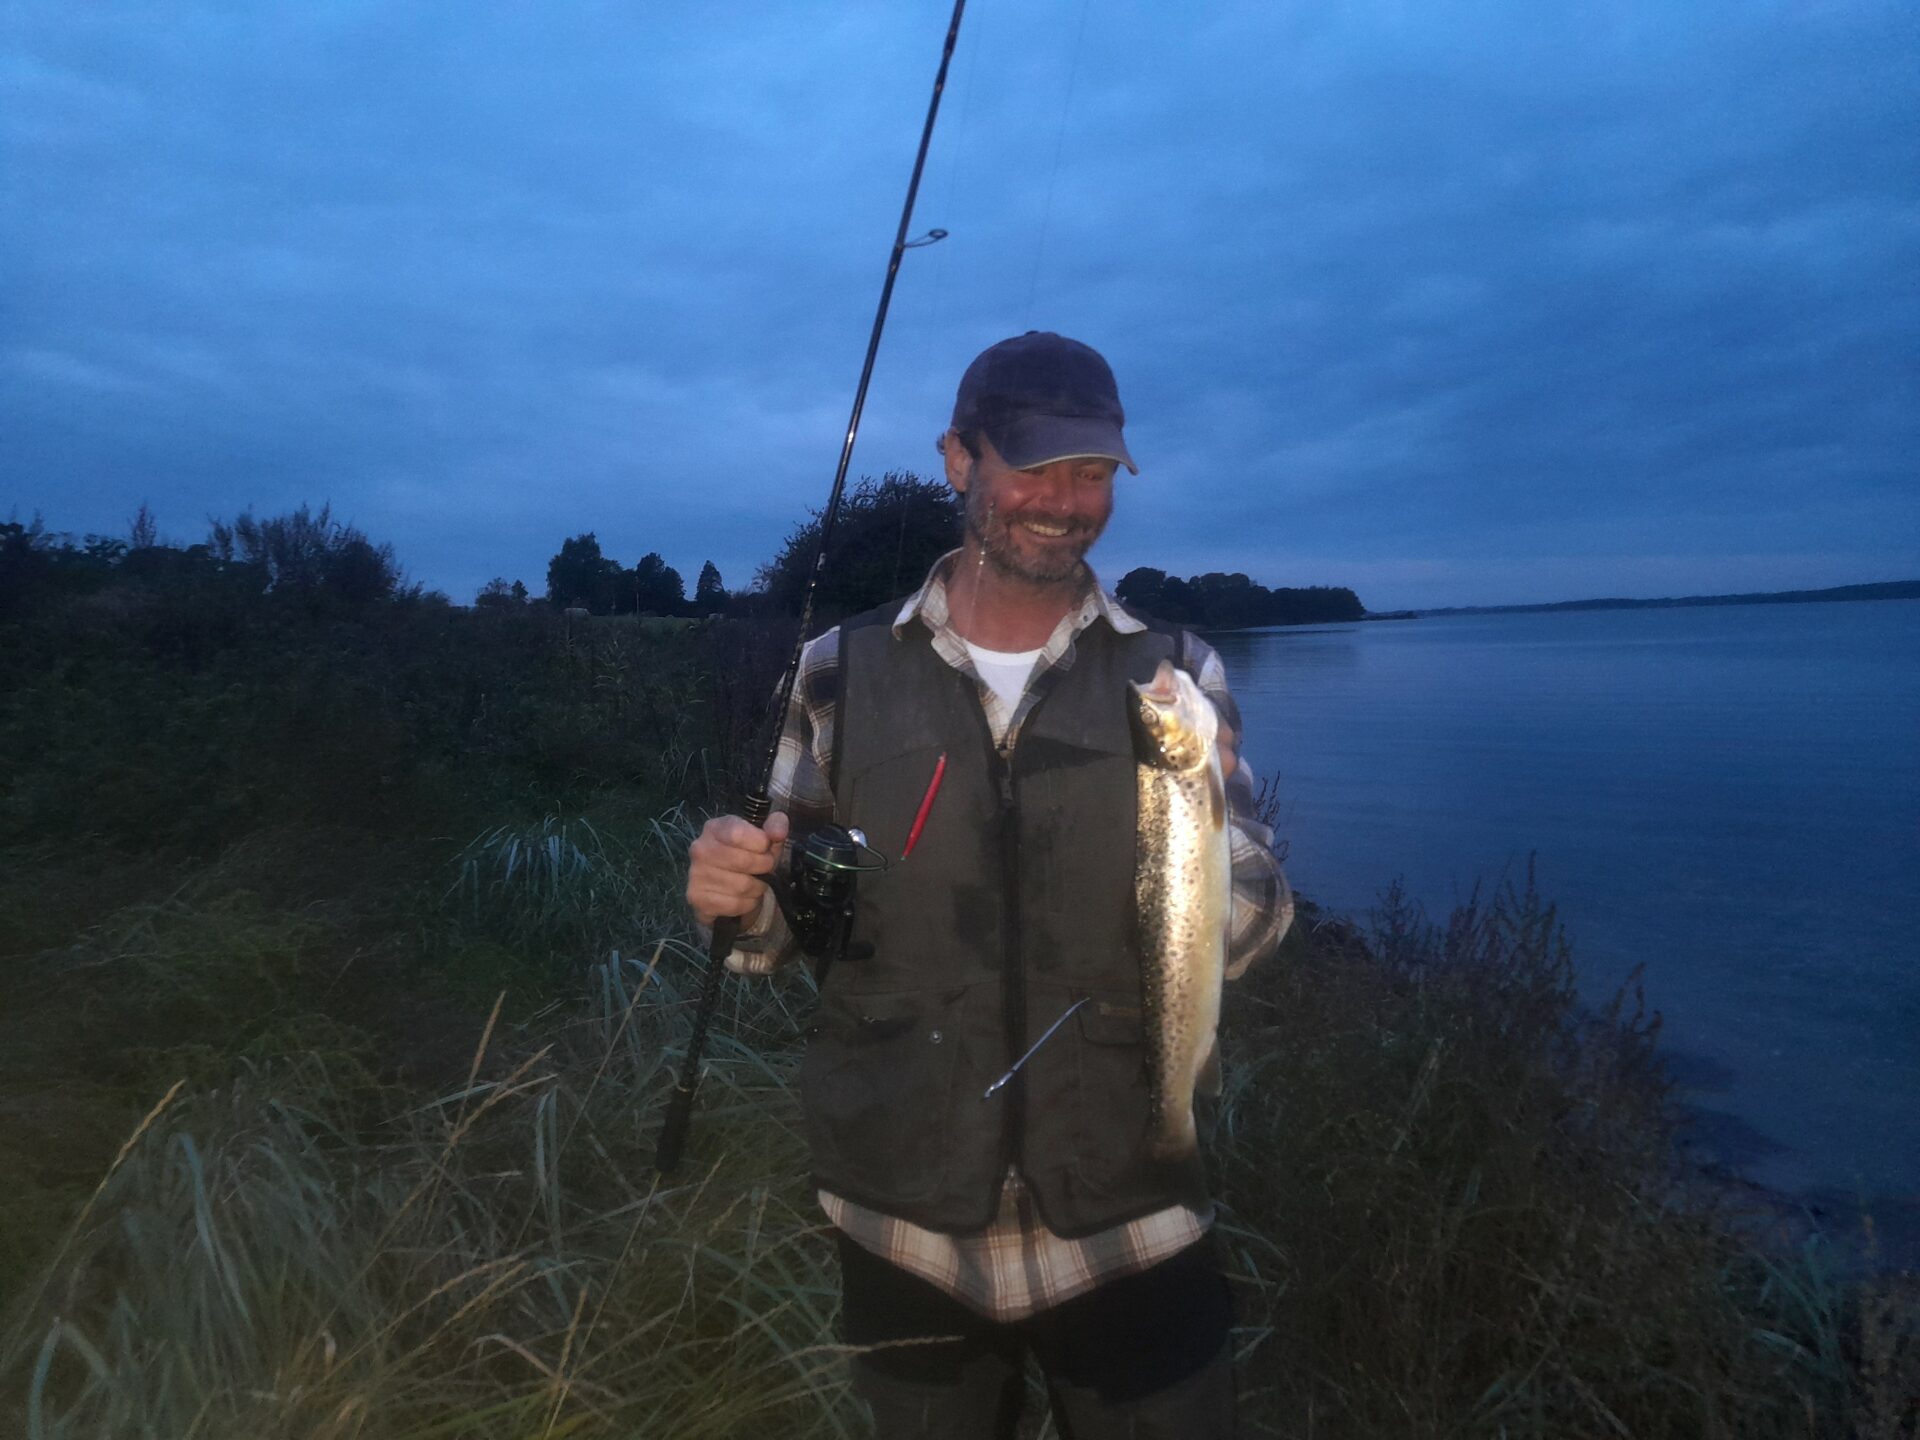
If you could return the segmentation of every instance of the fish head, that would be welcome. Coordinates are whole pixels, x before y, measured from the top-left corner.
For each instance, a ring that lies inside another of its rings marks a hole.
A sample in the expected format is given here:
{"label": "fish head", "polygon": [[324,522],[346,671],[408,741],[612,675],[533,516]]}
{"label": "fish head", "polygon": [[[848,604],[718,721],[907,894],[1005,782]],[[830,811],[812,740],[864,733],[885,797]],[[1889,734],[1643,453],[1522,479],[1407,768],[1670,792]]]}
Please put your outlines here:
{"label": "fish head", "polygon": [[1163,659],[1152,681],[1145,685],[1129,681],[1132,699],[1130,710],[1136,753],[1141,762],[1181,772],[1198,770],[1215,759],[1220,718],[1216,709],[1189,674]]}

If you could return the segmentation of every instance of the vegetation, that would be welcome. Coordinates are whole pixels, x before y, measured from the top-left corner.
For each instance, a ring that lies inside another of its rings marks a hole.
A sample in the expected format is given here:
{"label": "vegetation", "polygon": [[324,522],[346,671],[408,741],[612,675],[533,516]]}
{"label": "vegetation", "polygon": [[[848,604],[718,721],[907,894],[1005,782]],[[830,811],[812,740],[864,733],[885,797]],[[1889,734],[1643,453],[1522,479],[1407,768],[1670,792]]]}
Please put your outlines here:
{"label": "vegetation", "polygon": [[1820,589],[1635,599],[1612,597],[1518,605],[1435,608],[1406,613],[1417,615],[1483,614],[1609,609],[1679,608],[1726,605],[1838,602],[1868,600],[1920,599],[1920,579],[1850,585]]}
{"label": "vegetation", "polygon": [[524,583],[516,579],[510,582],[503,577],[496,577],[484,585],[476,595],[475,606],[481,608],[505,608],[527,604],[530,597]]}
{"label": "vegetation", "polygon": [[704,615],[711,614],[724,609],[729,599],[718,568],[710,560],[704,563],[698,578],[693,602],[696,613]]}
{"label": "vegetation", "polygon": [[1280,1433],[1320,1435],[1738,1437],[1910,1434],[1920,1414],[1920,1281],[1911,1275],[1850,1289],[1824,1237],[1789,1246],[1773,1236],[1782,1217],[1696,1185],[1677,1167],[1656,1034],[1632,981],[1597,1015],[1579,1009],[1567,941],[1531,885],[1461,907],[1437,928],[1390,891],[1364,935],[1307,907],[1296,944],[1274,965],[1245,977],[1223,1020],[1230,1079],[1223,1104],[1220,1188],[1230,1212],[1223,1230],[1245,1276],[1249,1387],[1272,1402]]}
{"label": "vegetation", "polygon": [[[914,591],[938,557],[960,543],[962,512],[959,497],[941,480],[929,480],[907,471],[894,471],[877,481],[865,476],[844,494],[816,599],[816,613],[831,622]],[[778,615],[798,616],[820,541],[824,511],[815,511],[810,520],[795,528],[773,560],[761,568],[756,581],[763,607]]]}
{"label": "vegetation", "polygon": [[37,516],[30,525],[14,519],[0,525],[0,622],[55,603],[112,590],[120,605],[149,606],[160,595],[188,610],[211,606],[224,612],[271,592],[282,607],[298,601],[308,609],[359,607],[386,600],[427,598],[418,586],[407,590],[390,545],[375,545],[354,526],[334,521],[327,505],[314,514],[305,505],[288,515],[260,521],[247,511],[231,523],[213,521],[207,542],[183,548],[162,544],[151,512],[143,504],[131,523],[129,540],[91,534],[82,540],[47,532]]}
{"label": "vegetation", "polygon": [[1116,595],[1127,604],[1171,623],[1216,630],[1276,625],[1349,621],[1362,619],[1367,612],[1355,593],[1346,587],[1269,588],[1252,581],[1246,574],[1213,572],[1185,579],[1143,566],[1127,573],[1116,587]]}
{"label": "vegetation", "polygon": [[[603,555],[593,531],[566,539],[548,566],[546,600],[560,608],[584,608],[594,615],[633,614],[660,616],[684,616],[690,612],[682,576],[656,552],[649,552],[630,570]],[[496,580],[483,589],[477,603],[501,604],[503,581]],[[717,586],[718,573],[709,561],[700,578],[705,585],[710,571]]]}
{"label": "vegetation", "polygon": [[[538,604],[457,610],[399,586],[375,601],[269,584],[211,549],[157,581],[130,557],[44,540],[0,630],[0,917],[9,998],[0,1020],[0,1432],[32,1437],[852,1436],[864,1433],[844,1386],[831,1247],[807,1187],[792,1083],[809,996],[806,973],[727,988],[685,1172],[662,1181],[647,1162],[701,967],[677,895],[693,815],[722,796],[787,648],[763,626],[569,625]],[[1306,908],[1282,954],[1235,985],[1225,1023],[1229,1084],[1213,1122],[1223,1250],[1241,1310],[1236,1338],[1249,1435],[1892,1437],[1915,1434],[1920,1305],[1911,1278],[1848,1279],[1823,1239],[1785,1249],[1674,1170],[1656,1037],[1628,996],[1598,1016],[1575,1006],[1571,959],[1548,907],[1524,889],[1430,926],[1391,895],[1365,934]]]}

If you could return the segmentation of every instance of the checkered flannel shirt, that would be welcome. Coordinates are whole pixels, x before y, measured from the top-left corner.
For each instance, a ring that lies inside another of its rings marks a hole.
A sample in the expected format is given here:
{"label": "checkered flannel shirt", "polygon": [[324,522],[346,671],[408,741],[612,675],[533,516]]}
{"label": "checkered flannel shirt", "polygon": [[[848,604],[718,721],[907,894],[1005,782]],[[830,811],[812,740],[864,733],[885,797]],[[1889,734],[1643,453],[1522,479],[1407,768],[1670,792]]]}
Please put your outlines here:
{"label": "checkered flannel shirt", "polygon": [[[818,1198],[830,1221],[863,1247],[919,1276],[994,1320],[1015,1320],[1059,1303],[1110,1278],[1150,1267],[1200,1239],[1213,1214],[1176,1205],[1089,1237],[1066,1240],[1042,1225],[1018,1170],[1008,1171],[995,1218],[982,1232],[958,1235],[935,1232],[821,1191]],[[916,620],[931,630],[935,650],[946,663],[973,679],[997,745],[1009,753],[1035,700],[1033,680],[1053,667],[1073,664],[1075,637],[1090,624],[1105,623],[1122,635],[1146,629],[1092,578],[1080,602],[1059,622],[1040,654],[1018,704],[1010,710],[999,694],[976,673],[962,638],[950,624],[944,575],[955,551],[935,564],[923,586],[904,603],[892,626],[896,635]],[[770,784],[771,809],[788,813],[795,834],[833,819],[831,768],[839,639],[832,629],[806,646]],[[1227,977],[1234,978],[1278,945],[1293,917],[1293,897],[1272,851],[1272,832],[1254,818],[1256,783],[1243,753],[1227,785],[1231,830],[1232,892]],[[738,974],[768,974],[798,953],[769,894],[727,961]],[[1182,660],[1239,738],[1242,727],[1218,655],[1206,642],[1187,634]]]}

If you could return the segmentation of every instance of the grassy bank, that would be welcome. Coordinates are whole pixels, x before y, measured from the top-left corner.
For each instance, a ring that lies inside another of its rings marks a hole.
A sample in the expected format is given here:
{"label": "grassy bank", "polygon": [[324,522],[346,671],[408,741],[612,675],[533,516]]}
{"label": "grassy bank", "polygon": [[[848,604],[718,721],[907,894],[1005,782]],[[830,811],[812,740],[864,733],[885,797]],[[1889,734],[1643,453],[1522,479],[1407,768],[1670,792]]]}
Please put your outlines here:
{"label": "grassy bank", "polygon": [[[842,1382],[830,1245],[806,1188],[792,1081],[809,996],[805,976],[729,988],[685,1170],[663,1184],[646,1162],[699,970],[676,900],[689,815],[721,793],[766,680],[769,646],[742,632],[598,626],[400,606],[348,616],[239,615],[229,633],[166,649],[151,613],[64,612],[10,633],[0,739],[31,759],[0,794],[8,1006],[0,1027],[0,1148],[10,1176],[1,1232],[0,1426],[44,1436],[834,1436],[863,1434]],[[1656,1036],[1630,1002],[1594,1018],[1575,1006],[1571,958],[1539,898],[1521,892],[1433,927],[1390,905],[1367,934],[1308,911],[1282,955],[1235,987],[1225,1023],[1230,1074],[1213,1135],[1249,1433],[1319,1436],[1894,1436],[1914,1433],[1919,1311],[1899,1279],[1844,1282],[1821,1241],[1782,1255],[1744,1238],[1739,1217],[1676,1182]]]}

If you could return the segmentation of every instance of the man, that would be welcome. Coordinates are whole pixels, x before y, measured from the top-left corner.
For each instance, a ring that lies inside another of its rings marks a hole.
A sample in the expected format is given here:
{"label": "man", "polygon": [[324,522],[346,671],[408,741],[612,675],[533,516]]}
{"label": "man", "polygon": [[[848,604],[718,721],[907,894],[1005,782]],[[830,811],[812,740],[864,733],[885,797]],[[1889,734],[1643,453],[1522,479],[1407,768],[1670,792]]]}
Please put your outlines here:
{"label": "man", "polygon": [[[846,1340],[871,1349],[854,1360],[854,1382],[886,1436],[1012,1437],[1027,1349],[1041,1362],[1061,1432],[1077,1440],[1161,1436],[1203,1440],[1231,1434],[1230,1305],[1205,1238],[1212,1213],[1199,1160],[1170,1165],[1149,1156],[1141,980],[1131,938],[1135,790],[1125,682],[1148,680],[1162,657],[1186,667],[1221,711],[1234,852],[1229,976],[1276,946],[1292,916],[1291,897],[1253,807],[1252,777],[1232,752],[1239,721],[1216,654],[1196,637],[1134,617],[1102,590],[1083,560],[1110,518],[1117,467],[1138,472],[1123,440],[1124,414],[1108,364],[1087,345],[1031,331],[987,349],[965,372],[942,448],[947,480],[964,499],[965,536],[912,597],[850,620],[808,645],[776,768],[767,826],[719,816],[691,846],[687,899],[704,925],[725,914],[745,917],[733,969],[766,974],[794,948],[764,883],[790,835],[831,820],[861,829],[889,867],[861,876],[847,954],[827,974],[801,1080],[819,1199],[840,1234]],[[987,1089],[1079,1001],[1086,1001],[990,1096]]]}

